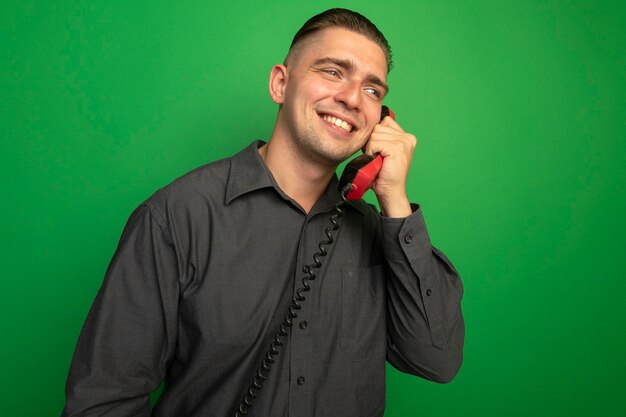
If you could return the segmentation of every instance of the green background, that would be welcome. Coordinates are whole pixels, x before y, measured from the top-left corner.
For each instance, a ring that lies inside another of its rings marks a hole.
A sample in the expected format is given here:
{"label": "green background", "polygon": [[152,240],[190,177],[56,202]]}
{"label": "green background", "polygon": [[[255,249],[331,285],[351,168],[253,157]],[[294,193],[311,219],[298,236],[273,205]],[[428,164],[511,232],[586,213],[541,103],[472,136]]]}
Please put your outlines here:
{"label": "green background", "polygon": [[254,139],[269,137],[277,109],[266,92],[269,69],[283,58],[293,34],[309,16],[333,6],[349,7],[366,14],[385,32],[394,50],[396,66],[388,78],[392,89],[387,102],[396,112],[400,124],[419,138],[409,182],[412,199],[422,203],[432,239],[452,259],[464,279],[467,335],[464,368],[450,385],[437,385],[389,369],[387,417],[422,416],[625,416],[626,326],[624,255],[626,91],[626,1],[457,1],[229,2],[152,0],[147,2],[96,1],[9,1],[0,12],[0,105],[2,218],[0,302],[1,336],[0,414],[4,416],[58,416],[64,401],[64,383],[77,337],[130,211],[155,190],[198,165],[233,154]]}

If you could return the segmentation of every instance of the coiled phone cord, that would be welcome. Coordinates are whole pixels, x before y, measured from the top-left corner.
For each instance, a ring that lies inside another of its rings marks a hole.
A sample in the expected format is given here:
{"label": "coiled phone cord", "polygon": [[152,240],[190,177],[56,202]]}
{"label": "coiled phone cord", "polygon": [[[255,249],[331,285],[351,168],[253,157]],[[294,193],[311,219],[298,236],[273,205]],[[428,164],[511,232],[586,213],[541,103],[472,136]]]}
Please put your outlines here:
{"label": "coiled phone cord", "polygon": [[322,264],[320,258],[325,257],[328,253],[325,246],[330,246],[335,242],[332,232],[337,231],[340,226],[337,220],[343,216],[343,212],[342,207],[347,203],[346,196],[352,189],[351,184],[347,184],[341,191],[342,201],[336,202],[332,209],[332,213],[329,220],[331,224],[325,230],[326,240],[321,241],[318,245],[319,251],[313,255],[313,263],[304,266],[302,271],[306,274],[302,279],[302,287],[297,290],[294,296],[279,330],[274,336],[269,349],[266,353],[256,373],[246,391],[242,400],[234,414],[234,417],[239,417],[246,416],[250,408],[260,392],[270,370],[272,365],[275,361],[274,357],[280,353],[279,347],[284,345],[283,339],[287,337],[289,328],[293,326],[293,319],[298,317],[297,313],[302,307],[302,302],[306,300],[304,293],[312,290],[309,281],[315,280],[316,276],[313,270],[321,268]]}

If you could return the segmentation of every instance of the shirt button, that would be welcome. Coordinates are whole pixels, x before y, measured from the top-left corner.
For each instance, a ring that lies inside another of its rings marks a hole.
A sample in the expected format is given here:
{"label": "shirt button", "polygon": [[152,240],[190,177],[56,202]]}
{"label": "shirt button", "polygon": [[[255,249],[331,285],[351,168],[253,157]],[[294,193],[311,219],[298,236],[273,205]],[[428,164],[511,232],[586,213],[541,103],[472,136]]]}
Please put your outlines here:
{"label": "shirt button", "polygon": [[304,321],[304,320],[299,323],[299,327],[302,329],[306,329],[307,325],[308,325],[307,321]]}
{"label": "shirt button", "polygon": [[427,289],[426,291],[426,295],[429,296],[433,295],[432,294],[432,290],[431,289]]}
{"label": "shirt button", "polygon": [[412,242],[413,238],[414,237],[410,234],[406,234],[404,238],[405,243],[407,243],[407,244]]}
{"label": "shirt button", "polygon": [[299,376],[297,379],[297,384],[300,385],[304,385],[305,382],[305,378],[303,376]]}

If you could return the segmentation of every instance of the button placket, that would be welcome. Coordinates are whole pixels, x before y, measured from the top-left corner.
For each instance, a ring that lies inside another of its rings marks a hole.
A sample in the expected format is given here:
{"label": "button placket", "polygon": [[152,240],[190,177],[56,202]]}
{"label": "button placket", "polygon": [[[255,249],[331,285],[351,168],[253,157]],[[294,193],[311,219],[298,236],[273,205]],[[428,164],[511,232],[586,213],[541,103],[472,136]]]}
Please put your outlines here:
{"label": "button placket", "polygon": [[[311,338],[315,336],[312,334],[313,328],[309,328],[308,320],[316,320],[315,301],[319,296],[320,286],[320,279],[324,275],[327,259],[322,259],[323,268],[313,270],[319,280],[309,282],[312,291],[302,293],[307,298],[302,303],[302,309],[297,311],[298,317],[294,319],[292,330],[290,334],[290,344],[291,352],[289,356],[291,377],[290,381],[289,408],[289,415],[307,416],[307,406],[310,396],[311,380],[307,381],[313,373],[311,369],[313,356]],[[303,227],[299,244],[298,263],[294,279],[294,297],[298,288],[302,287],[302,279],[307,273],[302,269],[307,265],[312,263],[312,256],[317,251],[319,241],[323,239],[323,228],[319,226],[327,220],[324,216],[310,215]]]}

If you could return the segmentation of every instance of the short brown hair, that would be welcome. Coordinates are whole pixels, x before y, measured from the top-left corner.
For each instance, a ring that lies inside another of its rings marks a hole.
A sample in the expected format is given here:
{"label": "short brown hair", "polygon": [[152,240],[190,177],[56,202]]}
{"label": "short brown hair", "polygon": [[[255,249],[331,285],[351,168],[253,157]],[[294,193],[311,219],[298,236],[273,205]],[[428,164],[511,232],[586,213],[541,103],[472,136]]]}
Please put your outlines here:
{"label": "short brown hair", "polygon": [[341,27],[362,35],[380,46],[385,55],[387,64],[387,73],[391,70],[393,64],[391,48],[387,40],[381,31],[368,19],[364,16],[356,12],[347,9],[339,8],[333,8],[316,15],[305,22],[295,35],[292,41],[289,51],[288,56],[294,48],[299,42],[318,31],[329,28]]}

